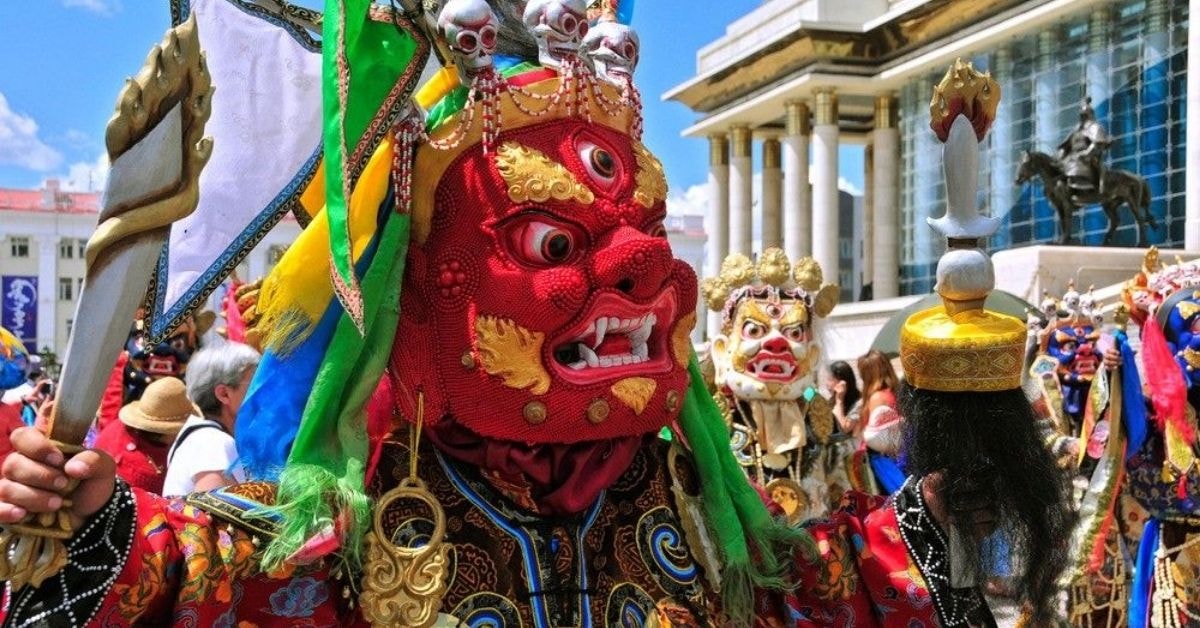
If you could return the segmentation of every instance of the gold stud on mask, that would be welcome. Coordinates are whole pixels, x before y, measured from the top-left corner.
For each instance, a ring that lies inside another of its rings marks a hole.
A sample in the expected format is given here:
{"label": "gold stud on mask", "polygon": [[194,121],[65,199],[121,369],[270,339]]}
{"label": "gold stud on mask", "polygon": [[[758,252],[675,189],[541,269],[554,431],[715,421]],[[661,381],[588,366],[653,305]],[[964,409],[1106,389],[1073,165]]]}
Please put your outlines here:
{"label": "gold stud on mask", "polygon": [[523,410],[523,415],[526,421],[532,425],[537,425],[543,423],[547,417],[547,409],[544,403],[537,401],[527,403]]}
{"label": "gold stud on mask", "polygon": [[595,399],[589,406],[587,412],[587,417],[590,422],[594,424],[599,424],[606,420],[610,412],[610,407],[607,401],[603,399]]}

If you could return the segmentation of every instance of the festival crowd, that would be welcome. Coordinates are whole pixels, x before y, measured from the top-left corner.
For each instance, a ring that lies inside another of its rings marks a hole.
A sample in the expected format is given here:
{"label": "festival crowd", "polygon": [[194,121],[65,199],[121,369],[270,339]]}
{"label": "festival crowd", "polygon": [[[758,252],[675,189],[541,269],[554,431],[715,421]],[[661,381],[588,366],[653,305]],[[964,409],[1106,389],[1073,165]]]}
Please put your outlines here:
{"label": "festival crowd", "polygon": [[[959,60],[934,90],[929,129],[943,145],[946,213],[927,222],[947,245],[936,269],[938,302],[902,314],[895,351],[868,351],[852,363],[828,360],[828,324],[841,292],[812,257],[792,259],[779,247],[724,258],[718,275],[703,278],[673,254],[665,226],[668,186],[663,166],[643,141],[642,99],[633,81],[641,44],[628,22],[632,1],[555,0],[386,3],[344,0],[326,3],[326,13],[271,14],[265,6],[204,15],[214,3],[194,2],[124,89],[108,138],[117,206],[90,243],[85,296],[106,289],[93,276],[162,249],[163,216],[193,220],[191,236],[228,221],[225,213],[192,216],[204,194],[219,195],[230,181],[199,191],[205,162],[240,154],[243,134],[204,140],[207,116],[227,116],[225,129],[275,123],[292,106],[321,104],[322,166],[278,195],[311,220],[261,283],[228,289],[225,338],[213,332],[214,314],[192,315],[160,339],[138,320],[117,360],[79,378],[108,382],[94,418],[81,382],[47,380],[19,340],[0,330],[0,388],[17,390],[4,410],[4,458],[0,468],[0,565],[5,625],[188,626],[482,626],[995,627],[988,595],[1010,597],[1025,626],[1197,626],[1200,615],[1200,426],[1200,262],[1161,263],[1154,248],[1116,301],[1105,306],[1072,288],[1019,316],[987,308],[996,273],[985,246],[1000,224],[976,208],[978,167],[1002,89],[993,77]],[[281,54],[297,27],[294,18],[322,25],[322,86],[278,107],[250,101],[296,86],[216,91],[230,99],[213,108],[210,82],[281,78],[245,68],[259,47]],[[185,164],[170,194],[143,182],[136,153],[158,147],[178,156],[183,136]],[[708,343],[692,345],[698,302],[714,312]],[[83,448],[54,437],[92,423]],[[124,321],[144,294],[119,292]],[[87,346],[119,347],[124,327]]]}
{"label": "festival crowd", "polygon": [[[110,456],[115,460],[117,475],[128,484],[163,496],[184,496],[196,491],[207,491],[246,479],[237,467],[237,456],[233,437],[238,411],[260,358],[259,352],[246,344],[217,337],[201,350],[196,345],[200,340],[193,323],[156,347],[145,348],[139,320],[131,333],[130,342],[113,369],[104,401],[85,444]],[[10,434],[20,427],[31,427],[46,434],[53,409],[56,381],[41,369],[42,360],[0,327],[0,337],[5,338],[6,361],[11,367],[0,387],[6,388],[0,407],[3,435],[0,441],[0,462],[12,449]]]}

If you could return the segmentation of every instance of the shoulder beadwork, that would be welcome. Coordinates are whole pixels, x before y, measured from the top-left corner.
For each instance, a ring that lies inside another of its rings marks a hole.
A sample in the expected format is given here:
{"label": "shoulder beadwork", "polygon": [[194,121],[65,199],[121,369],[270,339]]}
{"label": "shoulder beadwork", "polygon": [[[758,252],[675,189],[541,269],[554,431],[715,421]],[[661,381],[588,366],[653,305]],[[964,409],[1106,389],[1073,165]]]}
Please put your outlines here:
{"label": "shoulder beadwork", "polygon": [[186,503],[205,511],[214,517],[234,524],[256,534],[273,538],[277,533],[280,516],[273,512],[263,512],[264,508],[274,505],[277,488],[276,484],[265,482],[248,482],[219,488],[212,491],[192,494],[186,497]]}

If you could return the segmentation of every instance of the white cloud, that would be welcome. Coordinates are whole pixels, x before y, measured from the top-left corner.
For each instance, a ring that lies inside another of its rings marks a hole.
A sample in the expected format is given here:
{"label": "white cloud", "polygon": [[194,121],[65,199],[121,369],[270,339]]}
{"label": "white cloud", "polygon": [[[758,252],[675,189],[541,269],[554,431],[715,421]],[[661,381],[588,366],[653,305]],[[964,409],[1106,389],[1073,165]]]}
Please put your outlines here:
{"label": "white cloud", "polygon": [[94,162],[77,162],[70,165],[68,173],[57,177],[61,181],[61,190],[73,192],[101,192],[105,185],[109,169],[109,163],[107,154],[102,153]]}
{"label": "white cloud", "polygon": [[95,147],[95,142],[89,134],[77,129],[69,129],[59,137],[52,138],[52,141],[61,146],[62,145],[75,149],[83,149]]}
{"label": "white cloud", "polygon": [[12,110],[4,94],[0,92],[0,164],[16,166],[40,172],[50,171],[60,166],[63,160],[62,154],[42,141],[38,136],[38,126],[35,120],[31,117]]}
{"label": "white cloud", "polygon": [[110,16],[121,10],[122,6],[120,0],[62,0],[63,6],[67,8],[80,8],[104,16]]}
{"label": "white cloud", "polygon": [[666,201],[668,215],[707,215],[709,190],[707,184],[697,184],[689,187],[681,194],[671,194]]}
{"label": "white cloud", "polygon": [[[694,184],[685,189],[682,194],[674,193],[669,196],[666,202],[668,215],[707,215],[709,204],[709,188],[707,184]],[[761,201],[762,191],[761,173],[754,173],[752,181],[752,203],[756,209],[755,213],[755,229],[757,232],[760,214],[757,209]],[[855,196],[863,196],[863,190],[852,182],[843,177],[839,177],[838,184],[839,189]]]}
{"label": "white cloud", "polygon": [[855,196],[862,196],[865,192],[852,182],[844,177],[839,177],[838,182],[838,189]]}

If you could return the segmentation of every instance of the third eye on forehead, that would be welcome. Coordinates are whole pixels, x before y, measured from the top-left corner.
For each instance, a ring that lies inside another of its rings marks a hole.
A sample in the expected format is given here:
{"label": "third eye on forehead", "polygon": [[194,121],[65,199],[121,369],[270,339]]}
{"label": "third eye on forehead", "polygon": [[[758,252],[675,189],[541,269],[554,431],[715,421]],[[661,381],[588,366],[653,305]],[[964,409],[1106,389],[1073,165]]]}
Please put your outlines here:
{"label": "third eye on forehead", "polygon": [[766,323],[774,321],[781,325],[805,324],[808,320],[807,309],[801,302],[789,300],[783,300],[779,302],[757,299],[747,302],[746,317]]}

